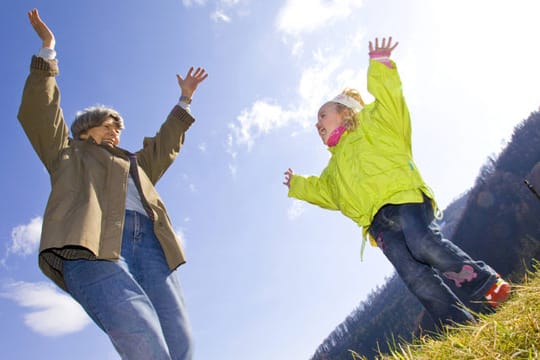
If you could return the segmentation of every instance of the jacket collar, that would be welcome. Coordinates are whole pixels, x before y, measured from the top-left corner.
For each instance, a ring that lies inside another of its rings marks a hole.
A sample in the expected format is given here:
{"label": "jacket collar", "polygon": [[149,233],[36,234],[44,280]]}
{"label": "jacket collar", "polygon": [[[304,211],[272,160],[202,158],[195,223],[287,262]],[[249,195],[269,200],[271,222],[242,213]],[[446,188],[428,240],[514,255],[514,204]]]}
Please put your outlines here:
{"label": "jacket collar", "polygon": [[80,143],[84,143],[88,145],[94,145],[99,147],[107,151],[113,155],[128,159],[131,152],[125,149],[121,148],[117,146],[111,147],[112,146],[98,144],[90,135],[87,139],[83,139],[75,140],[73,141],[79,141]]}

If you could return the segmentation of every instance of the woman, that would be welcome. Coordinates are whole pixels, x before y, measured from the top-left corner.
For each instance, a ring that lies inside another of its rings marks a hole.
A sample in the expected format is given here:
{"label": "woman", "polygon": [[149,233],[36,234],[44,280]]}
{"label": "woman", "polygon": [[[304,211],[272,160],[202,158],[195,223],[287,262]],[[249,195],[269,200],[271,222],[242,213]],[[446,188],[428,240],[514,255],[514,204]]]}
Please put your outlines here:
{"label": "woman", "polygon": [[165,207],[154,186],[176,157],[183,143],[185,133],[194,121],[190,113],[189,105],[194,92],[207,75],[204,69],[190,69],[185,78],[176,75],[181,91],[180,103],[174,107],[156,135],[145,139],[142,150],[133,153],[118,147],[124,119],[113,109],[102,107],[88,108],[78,114],[71,127],[74,138],[70,138],[60,105],[60,93],[55,77],[58,73],[54,34],[40,18],[37,9],[27,13],[31,24],[42,41],[42,48],[38,56],[33,56],[29,75],[24,89],[18,118],[34,148],[50,175],[52,188],[44,216],[40,247],[39,264],[44,273],[79,302],[96,324],[108,335],[119,354],[125,359],[192,359],[191,336],[178,280],[173,271],[185,261],[182,247],[174,232]]}

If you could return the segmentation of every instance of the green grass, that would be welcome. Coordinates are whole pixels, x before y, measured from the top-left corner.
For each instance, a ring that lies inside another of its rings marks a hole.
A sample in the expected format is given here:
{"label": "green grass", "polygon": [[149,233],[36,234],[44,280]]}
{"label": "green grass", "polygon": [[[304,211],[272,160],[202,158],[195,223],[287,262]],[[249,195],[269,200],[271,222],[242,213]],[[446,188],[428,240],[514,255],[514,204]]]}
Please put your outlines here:
{"label": "green grass", "polygon": [[[458,360],[472,359],[476,360],[517,359],[540,359],[540,269],[536,267],[536,272],[527,275],[522,284],[512,286],[512,294],[508,301],[500,306],[495,314],[481,315],[476,325],[466,325],[449,328],[437,338],[427,336],[417,339],[412,343],[393,344],[390,354],[381,354],[375,359],[384,360],[396,359],[401,360]],[[366,359],[351,350],[352,360]]]}

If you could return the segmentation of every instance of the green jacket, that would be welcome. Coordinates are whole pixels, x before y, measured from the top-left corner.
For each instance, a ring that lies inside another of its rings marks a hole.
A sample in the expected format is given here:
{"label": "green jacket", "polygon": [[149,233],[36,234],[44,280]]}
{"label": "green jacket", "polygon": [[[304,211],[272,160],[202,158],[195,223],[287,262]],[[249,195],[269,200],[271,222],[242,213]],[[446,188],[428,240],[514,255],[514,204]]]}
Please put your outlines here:
{"label": "green jacket", "polygon": [[[129,160],[124,150],[96,144],[92,138],[85,140],[76,140],[69,138],[60,103],[60,94],[55,78],[58,73],[57,61],[33,56],[29,74],[25,85],[18,115],[19,120],[34,149],[50,174],[51,191],[43,219],[40,247],[39,264],[42,271],[58,285],[65,290],[62,272],[62,259],[115,260],[119,258],[124,221],[129,167]],[[189,113],[176,105],[155,136],[144,139],[143,148],[136,153],[142,190],[154,214],[154,229],[162,247],[170,269],[174,269],[185,262],[182,246],[173,229],[165,207],[154,186],[176,157],[184,140],[184,134],[194,120]]]}
{"label": "green jacket", "polygon": [[[363,252],[368,229],[377,211],[386,204],[419,203],[423,201],[422,193],[433,199],[433,193],[423,180],[413,160],[411,141],[411,126],[409,112],[403,95],[401,82],[395,63],[393,69],[372,59],[368,71],[368,90],[376,100],[363,108],[357,116],[358,128],[351,132],[345,131],[336,147],[328,148],[332,155],[327,166],[319,177],[315,176],[306,177],[294,175],[290,182],[289,196],[317,205],[323,208],[340,211],[363,228],[364,238],[362,248]],[[372,245],[376,246],[374,239],[370,238]]]}

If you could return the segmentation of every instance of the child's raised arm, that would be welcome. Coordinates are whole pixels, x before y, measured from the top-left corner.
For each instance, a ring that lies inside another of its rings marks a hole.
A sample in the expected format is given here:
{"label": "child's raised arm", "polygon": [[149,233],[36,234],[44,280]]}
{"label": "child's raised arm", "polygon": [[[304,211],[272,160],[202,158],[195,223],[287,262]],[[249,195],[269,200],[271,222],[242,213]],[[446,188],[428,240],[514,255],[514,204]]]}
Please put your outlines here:
{"label": "child's raised arm", "polygon": [[379,106],[377,121],[382,124],[388,129],[396,133],[400,138],[404,139],[405,150],[410,151],[411,128],[409,111],[403,95],[401,80],[395,64],[390,58],[393,50],[397,47],[398,43],[393,44],[391,36],[387,39],[383,38],[381,44],[379,44],[379,39],[375,38],[375,45],[370,40],[369,47],[370,65],[368,71],[368,78],[367,82],[368,90],[374,97]]}

